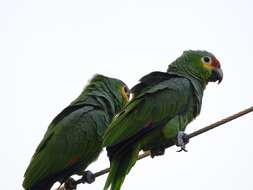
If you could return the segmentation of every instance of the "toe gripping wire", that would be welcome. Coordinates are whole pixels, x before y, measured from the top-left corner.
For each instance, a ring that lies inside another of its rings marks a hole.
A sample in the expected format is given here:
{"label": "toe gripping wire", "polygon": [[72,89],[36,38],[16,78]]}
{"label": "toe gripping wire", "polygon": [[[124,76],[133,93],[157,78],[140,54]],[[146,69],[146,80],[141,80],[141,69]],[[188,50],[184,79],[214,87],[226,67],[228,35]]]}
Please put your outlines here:
{"label": "toe gripping wire", "polygon": [[[232,115],[218,121],[214,123],[204,127],[191,133],[187,134],[185,137],[185,139],[189,141],[189,139],[190,139],[206,132],[213,129],[218,127],[222,125],[245,115],[251,112],[253,112],[253,106],[252,106],[248,108]],[[95,178],[103,175],[109,172],[110,170],[110,168],[106,168],[93,174],[94,173],[90,173],[90,171],[87,171],[89,175],[85,175],[80,179],[76,181],[74,181],[74,187],[67,187],[66,189],[66,185],[62,185],[57,189],[62,190],[71,190],[76,189],[76,186],[82,183],[91,183],[95,181]],[[138,160],[151,156],[151,152],[149,151],[139,155]],[[176,144],[172,141],[164,145],[163,148],[168,148]]]}

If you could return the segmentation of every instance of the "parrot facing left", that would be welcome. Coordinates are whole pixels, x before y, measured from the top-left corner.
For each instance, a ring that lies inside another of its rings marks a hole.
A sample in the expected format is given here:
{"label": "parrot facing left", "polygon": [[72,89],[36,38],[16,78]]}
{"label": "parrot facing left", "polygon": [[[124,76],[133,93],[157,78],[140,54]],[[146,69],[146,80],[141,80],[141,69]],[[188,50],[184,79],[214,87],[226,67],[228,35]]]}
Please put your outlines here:
{"label": "parrot facing left", "polygon": [[110,123],[112,119],[123,107],[127,103],[129,99],[130,92],[126,84],[120,80],[97,74],[91,80],[76,100],[75,100],[67,107],[55,117],[49,126],[42,140],[36,150],[24,175],[23,187],[27,190],[49,190],[56,181],[65,182],[71,175],[76,174],[82,175],[84,170],[89,164],[97,159],[102,149],[102,138],[107,127]]}
{"label": "parrot facing left", "polygon": [[110,171],[105,184],[104,189],[119,190],[126,176],[137,161],[138,155],[140,150],[150,151],[152,156],[160,155],[164,153],[164,149],[169,142],[176,142],[184,151],[186,142],[184,131],[186,127],[200,112],[204,90],[208,82],[213,82],[217,81],[221,82],[223,75],[219,62],[212,53],[205,51],[195,51],[191,50],[186,52],[170,64],[167,72],[153,72],[143,77],[137,85],[132,89],[133,97],[113,121],[107,129],[104,136],[103,145],[107,147],[108,155],[110,159]]}

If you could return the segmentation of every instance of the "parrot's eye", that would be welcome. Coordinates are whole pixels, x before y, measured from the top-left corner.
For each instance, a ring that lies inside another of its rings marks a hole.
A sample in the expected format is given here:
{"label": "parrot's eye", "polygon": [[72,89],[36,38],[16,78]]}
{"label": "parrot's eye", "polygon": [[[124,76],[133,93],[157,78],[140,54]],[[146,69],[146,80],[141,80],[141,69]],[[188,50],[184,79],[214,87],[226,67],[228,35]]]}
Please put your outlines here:
{"label": "parrot's eye", "polygon": [[127,86],[125,86],[123,87],[125,94],[126,94],[129,99],[130,97],[130,91]]}
{"label": "parrot's eye", "polygon": [[212,57],[206,56],[202,57],[201,59],[204,64],[211,64],[212,59],[210,58]]}

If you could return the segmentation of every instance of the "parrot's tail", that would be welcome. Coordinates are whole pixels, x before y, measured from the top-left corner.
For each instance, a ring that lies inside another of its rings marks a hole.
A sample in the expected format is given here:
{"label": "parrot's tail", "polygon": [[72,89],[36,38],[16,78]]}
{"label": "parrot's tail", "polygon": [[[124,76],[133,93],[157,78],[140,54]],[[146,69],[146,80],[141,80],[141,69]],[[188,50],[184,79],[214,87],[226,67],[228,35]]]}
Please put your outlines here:
{"label": "parrot's tail", "polygon": [[136,162],[138,158],[139,148],[139,146],[131,146],[131,148],[129,148],[126,150],[115,155],[111,158],[110,172],[107,178],[104,188],[104,190],[107,190],[110,186],[110,190],[120,190],[126,176],[129,172]]}
{"label": "parrot's tail", "polygon": [[51,188],[54,184],[54,182],[50,182],[52,183],[44,184],[38,184],[37,186],[37,184],[34,186],[30,187],[26,187],[24,183],[23,185],[24,189],[27,190],[50,190]]}

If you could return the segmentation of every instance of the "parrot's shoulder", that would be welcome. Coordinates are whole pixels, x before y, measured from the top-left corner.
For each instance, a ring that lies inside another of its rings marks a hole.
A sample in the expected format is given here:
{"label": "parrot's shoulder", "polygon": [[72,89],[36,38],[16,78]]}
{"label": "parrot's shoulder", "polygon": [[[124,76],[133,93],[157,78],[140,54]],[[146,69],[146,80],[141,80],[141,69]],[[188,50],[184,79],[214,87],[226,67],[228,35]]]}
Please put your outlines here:
{"label": "parrot's shoulder", "polygon": [[75,116],[70,116],[72,113],[77,111],[80,113],[78,113],[79,115],[85,113],[87,113],[95,109],[95,107],[91,105],[77,104],[74,105],[70,105],[64,109],[53,119],[46,132],[42,140],[37,148],[35,152],[35,154],[39,153],[47,144],[53,137],[55,133],[57,130],[61,130],[62,126],[62,122],[67,122],[68,120],[71,121],[71,117]]}
{"label": "parrot's shoulder", "polygon": [[74,112],[80,109],[82,109],[82,112],[88,112],[96,108],[94,107],[96,106],[85,104],[73,104],[68,106],[59,113],[52,121],[50,125],[50,127],[55,126],[62,120],[69,115]]}
{"label": "parrot's shoulder", "polygon": [[152,72],[142,77],[140,80],[141,83],[149,84],[150,85],[158,83],[162,81],[167,80],[172,77],[177,75],[172,75],[167,72],[153,71],[155,72]]}
{"label": "parrot's shoulder", "polygon": [[[91,142],[95,142],[96,135],[102,136],[102,132],[105,130],[103,124],[107,123],[107,119],[105,113],[101,109],[97,109],[93,106],[89,105],[78,106],[71,105],[66,108],[58,115],[56,117],[48,128],[42,140],[38,146],[33,156],[33,162],[36,164],[40,158],[41,153],[44,152],[48,154],[60,144],[63,145],[65,150],[72,150],[68,152],[72,152],[77,150],[72,148],[71,144],[76,144],[80,143],[80,139],[82,139],[82,143]],[[56,140],[58,142],[55,144]]]}
{"label": "parrot's shoulder", "polygon": [[132,92],[134,95],[134,97],[139,98],[145,96],[143,95],[151,94],[157,92],[161,90],[165,90],[166,89],[178,91],[183,90],[183,91],[188,89],[191,88],[191,83],[189,79],[185,78],[185,77],[175,73],[174,73],[154,72],[151,73],[143,77],[140,81],[141,82],[134,87],[133,86]]}
{"label": "parrot's shoulder", "polygon": [[155,71],[146,75],[140,79],[138,84],[134,86],[131,90],[132,93],[136,96],[142,92],[145,89],[163,81],[167,80],[173,76],[165,72]]}

